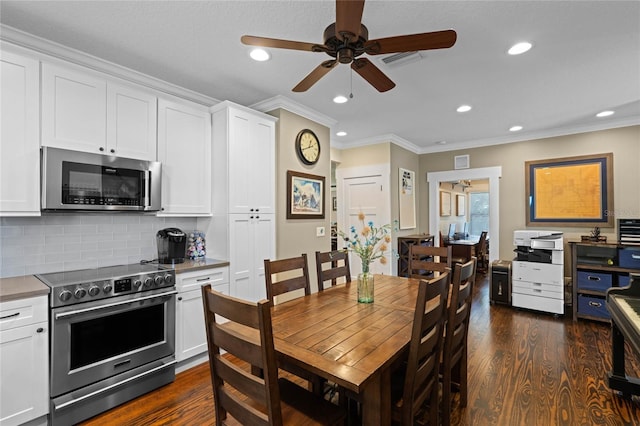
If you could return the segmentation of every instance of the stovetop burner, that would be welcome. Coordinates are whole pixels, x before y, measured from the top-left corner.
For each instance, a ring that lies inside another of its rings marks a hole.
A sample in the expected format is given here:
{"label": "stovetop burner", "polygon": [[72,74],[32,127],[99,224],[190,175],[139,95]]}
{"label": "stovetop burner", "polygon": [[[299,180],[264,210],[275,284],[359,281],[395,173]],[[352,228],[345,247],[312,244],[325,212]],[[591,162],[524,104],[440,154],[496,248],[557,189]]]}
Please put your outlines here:
{"label": "stovetop burner", "polygon": [[131,264],[123,265],[41,274],[35,276],[52,289],[50,300],[51,307],[63,306],[130,294],[140,293],[166,287],[172,287],[175,283],[175,272],[171,267],[155,264]]}

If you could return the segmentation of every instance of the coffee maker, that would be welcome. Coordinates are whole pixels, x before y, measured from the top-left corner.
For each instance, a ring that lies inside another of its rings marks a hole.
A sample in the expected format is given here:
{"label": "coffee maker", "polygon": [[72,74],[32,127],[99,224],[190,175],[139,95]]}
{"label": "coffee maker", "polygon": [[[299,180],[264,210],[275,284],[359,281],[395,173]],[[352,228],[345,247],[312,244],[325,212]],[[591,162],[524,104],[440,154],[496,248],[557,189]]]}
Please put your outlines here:
{"label": "coffee maker", "polygon": [[185,262],[187,236],[183,231],[177,228],[166,228],[157,232],[156,238],[157,240],[158,258],[158,262],[164,264],[176,264]]}

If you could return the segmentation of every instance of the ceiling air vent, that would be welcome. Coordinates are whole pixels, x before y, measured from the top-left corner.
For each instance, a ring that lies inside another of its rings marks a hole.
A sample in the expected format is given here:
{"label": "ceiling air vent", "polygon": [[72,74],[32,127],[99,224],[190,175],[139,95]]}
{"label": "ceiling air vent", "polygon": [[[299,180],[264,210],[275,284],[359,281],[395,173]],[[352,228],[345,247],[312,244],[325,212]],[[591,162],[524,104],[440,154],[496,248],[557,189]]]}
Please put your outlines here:
{"label": "ceiling air vent", "polygon": [[421,60],[426,55],[418,51],[413,51],[411,52],[402,52],[387,56],[382,58],[381,60],[385,65],[390,66],[397,66]]}

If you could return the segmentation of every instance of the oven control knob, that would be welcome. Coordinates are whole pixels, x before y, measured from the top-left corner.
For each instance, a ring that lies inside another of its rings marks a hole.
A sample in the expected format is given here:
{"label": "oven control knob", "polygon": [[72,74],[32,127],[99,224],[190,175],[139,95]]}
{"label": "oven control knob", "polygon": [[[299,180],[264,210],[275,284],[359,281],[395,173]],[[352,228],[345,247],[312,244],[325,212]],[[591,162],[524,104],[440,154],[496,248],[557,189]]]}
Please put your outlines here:
{"label": "oven control knob", "polygon": [[72,293],[68,290],[62,290],[59,295],[59,299],[63,302],[65,302],[69,300],[72,296]]}
{"label": "oven control knob", "polygon": [[113,287],[111,283],[105,283],[103,287],[103,292],[107,294],[111,293],[111,292],[113,289]]}
{"label": "oven control knob", "polygon": [[147,277],[144,281],[144,288],[150,288],[153,282],[153,279],[151,277]]}
{"label": "oven control knob", "polygon": [[170,285],[174,284],[174,276],[170,274],[168,274],[164,276],[164,280],[166,284]]}
{"label": "oven control knob", "polygon": [[162,284],[164,280],[162,276],[158,275],[154,278],[155,285],[158,286]]}
{"label": "oven control knob", "polygon": [[99,287],[94,285],[95,286],[91,286],[88,291],[89,295],[93,297],[93,296],[97,296],[100,292],[100,288]]}
{"label": "oven control knob", "polygon": [[136,279],[133,284],[136,289],[139,289],[142,285],[142,281],[140,279]]}
{"label": "oven control knob", "polygon": [[80,287],[77,287],[74,292],[74,296],[76,299],[80,299],[84,297],[86,295],[86,291],[84,288]]}

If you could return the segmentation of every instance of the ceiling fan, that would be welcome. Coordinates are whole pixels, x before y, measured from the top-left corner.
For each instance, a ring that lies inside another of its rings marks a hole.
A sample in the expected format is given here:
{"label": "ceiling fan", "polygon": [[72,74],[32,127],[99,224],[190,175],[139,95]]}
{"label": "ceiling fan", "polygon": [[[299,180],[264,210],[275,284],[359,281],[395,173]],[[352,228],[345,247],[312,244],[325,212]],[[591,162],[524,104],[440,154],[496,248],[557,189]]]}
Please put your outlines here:
{"label": "ceiling fan", "polygon": [[241,42],[247,45],[317,52],[323,52],[334,58],[323,62],[310,73],[291,90],[295,92],[304,92],[310,88],[339,63],[351,64],[351,68],[380,92],[385,92],[395,87],[395,83],[391,80],[377,67],[369,59],[360,57],[362,54],[375,55],[436,49],[449,48],[455,44],[457,36],[455,30],[449,30],[389,37],[372,40],[368,40],[368,29],[361,22],[365,0],[336,0],[336,22],[329,25],[324,32],[324,44],[285,40],[245,35],[241,37]]}

